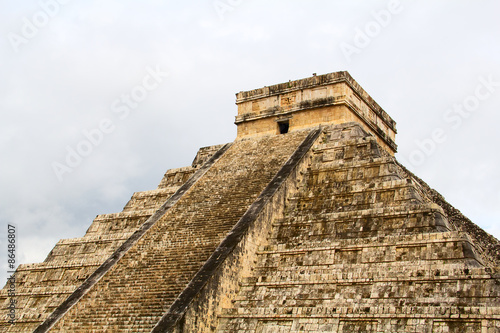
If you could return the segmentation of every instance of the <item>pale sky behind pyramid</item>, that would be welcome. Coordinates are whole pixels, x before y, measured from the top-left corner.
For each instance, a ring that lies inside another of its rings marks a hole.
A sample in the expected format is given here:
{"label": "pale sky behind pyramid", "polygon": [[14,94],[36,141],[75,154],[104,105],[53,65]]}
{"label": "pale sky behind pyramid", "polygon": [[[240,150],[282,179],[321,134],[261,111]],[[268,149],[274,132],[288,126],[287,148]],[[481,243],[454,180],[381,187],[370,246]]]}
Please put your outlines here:
{"label": "pale sky behind pyramid", "polygon": [[[398,159],[477,224],[498,238],[500,234],[500,196],[498,132],[500,101],[500,1],[303,1],[219,0],[181,2],[152,0],[130,1],[25,0],[16,2],[0,1],[0,195],[0,278],[4,281],[7,269],[7,224],[15,224],[17,232],[17,258],[19,263],[41,262],[59,239],[81,237],[97,214],[120,212],[134,191],[155,189],[167,169],[190,165],[199,147],[234,141],[235,92],[346,69],[397,123]],[[85,152],[77,157],[72,152]]]}

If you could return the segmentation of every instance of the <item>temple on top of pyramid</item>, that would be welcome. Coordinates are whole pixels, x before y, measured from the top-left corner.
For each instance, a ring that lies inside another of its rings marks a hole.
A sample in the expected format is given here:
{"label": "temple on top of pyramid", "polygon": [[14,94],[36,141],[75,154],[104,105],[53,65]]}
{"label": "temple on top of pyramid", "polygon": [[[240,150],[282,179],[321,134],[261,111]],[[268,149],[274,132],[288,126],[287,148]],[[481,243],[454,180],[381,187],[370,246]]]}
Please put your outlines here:
{"label": "temple on top of pyramid", "polygon": [[359,85],[347,72],[343,71],[289,82],[235,94],[238,107],[238,114],[235,121],[238,131],[237,138],[252,136],[285,133],[292,130],[304,129],[322,125],[339,124],[350,122],[356,122],[375,137],[381,146],[393,155],[397,147],[395,143],[396,123]]}
{"label": "temple on top of pyramid", "polygon": [[337,72],[238,93],[237,136],[234,142],[201,148],[190,166],[168,170],[156,189],[135,193],[120,213],[97,215],[83,237],[60,240],[42,263],[20,265],[15,273],[16,296],[9,295],[7,286],[0,291],[0,332],[166,332],[183,333],[214,332],[263,333],[286,332],[379,332],[500,333],[500,242],[464,216],[438,193],[396,160],[395,123],[347,72]]}

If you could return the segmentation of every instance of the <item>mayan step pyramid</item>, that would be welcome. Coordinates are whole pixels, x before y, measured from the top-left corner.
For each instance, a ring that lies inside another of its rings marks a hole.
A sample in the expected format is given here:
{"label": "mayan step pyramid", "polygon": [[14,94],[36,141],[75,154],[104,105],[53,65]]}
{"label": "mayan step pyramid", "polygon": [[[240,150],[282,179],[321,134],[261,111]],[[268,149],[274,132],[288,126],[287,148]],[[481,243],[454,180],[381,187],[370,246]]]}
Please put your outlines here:
{"label": "mayan step pyramid", "polygon": [[237,137],[233,143],[201,148],[191,166],[167,171],[157,189],[134,194],[121,213],[98,215],[82,238],[60,240],[43,263],[18,266],[16,274],[16,297],[15,322],[11,323],[10,298],[5,287],[0,293],[1,315],[0,332],[231,332],[246,333],[295,332],[433,332],[487,333],[500,332],[500,242],[473,223],[395,159],[395,123],[347,72],[338,72],[237,93]]}

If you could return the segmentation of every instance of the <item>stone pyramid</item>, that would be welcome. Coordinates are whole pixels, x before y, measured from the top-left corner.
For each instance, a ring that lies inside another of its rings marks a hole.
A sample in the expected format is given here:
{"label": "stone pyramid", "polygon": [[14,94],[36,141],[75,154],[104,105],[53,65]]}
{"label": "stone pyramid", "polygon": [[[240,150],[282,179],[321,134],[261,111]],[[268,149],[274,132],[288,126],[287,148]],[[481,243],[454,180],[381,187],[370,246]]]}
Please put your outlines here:
{"label": "stone pyramid", "polygon": [[22,265],[16,270],[15,323],[9,323],[11,297],[5,287],[0,293],[1,314],[0,332],[236,332],[240,333],[301,332],[476,332],[487,333],[500,332],[500,242],[473,223],[395,159],[395,123],[346,72],[338,72],[238,93],[237,139],[232,143],[200,149],[191,166],[167,171],[156,190],[134,193],[122,212],[97,216],[83,237],[59,241],[43,263]]}

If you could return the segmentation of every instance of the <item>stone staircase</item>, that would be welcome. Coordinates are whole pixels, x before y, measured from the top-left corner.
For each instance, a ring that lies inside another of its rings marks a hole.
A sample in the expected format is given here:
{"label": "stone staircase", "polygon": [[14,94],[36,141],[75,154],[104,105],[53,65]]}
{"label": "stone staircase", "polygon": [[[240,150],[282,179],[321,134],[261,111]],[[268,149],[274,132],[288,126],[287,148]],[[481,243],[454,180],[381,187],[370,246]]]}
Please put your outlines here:
{"label": "stone staircase", "polygon": [[287,198],[284,217],[273,220],[272,232],[268,235],[268,244],[260,248],[253,274],[240,281],[241,287],[232,307],[222,311],[217,332],[422,332],[500,332],[500,281],[493,269],[485,266],[481,249],[476,248],[468,234],[459,230],[447,220],[448,214],[428,196],[426,189],[399,167],[392,157],[386,155],[378,147],[373,137],[368,136],[356,125],[344,125],[328,132],[323,141],[314,147],[314,157],[297,194]]}
{"label": "stone staircase", "polygon": [[[236,141],[208,171],[145,234],[55,325],[50,332],[115,332],[119,331],[134,332],[149,332],[235,224],[249,207],[307,135],[307,130],[279,136],[270,136],[257,139]],[[142,202],[138,195],[135,202]]]}

